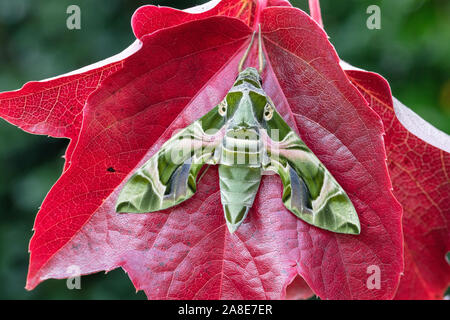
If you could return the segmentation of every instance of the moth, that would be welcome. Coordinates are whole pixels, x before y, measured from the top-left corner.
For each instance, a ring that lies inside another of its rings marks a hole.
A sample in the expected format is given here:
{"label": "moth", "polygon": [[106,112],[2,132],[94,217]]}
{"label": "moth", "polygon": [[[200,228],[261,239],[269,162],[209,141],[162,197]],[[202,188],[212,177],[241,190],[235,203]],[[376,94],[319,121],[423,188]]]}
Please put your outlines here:
{"label": "moth", "polygon": [[230,233],[234,233],[246,218],[255,200],[264,173],[273,172],[280,176],[283,186],[282,200],[286,208],[296,216],[314,226],[337,233],[360,234],[360,225],[357,213],[347,194],[321,162],[281,117],[269,96],[264,91],[260,74],[263,70],[264,62],[261,45],[261,32],[259,32],[259,70],[250,66],[242,71],[242,67],[252,45],[255,33],[239,65],[237,78],[224,99],[210,111],[164,143],[160,149],[141,167],[137,169],[124,186],[117,201],[116,211],[122,213],[148,213],[173,207],[192,197],[195,193],[205,165],[218,165],[221,200],[226,223]]}

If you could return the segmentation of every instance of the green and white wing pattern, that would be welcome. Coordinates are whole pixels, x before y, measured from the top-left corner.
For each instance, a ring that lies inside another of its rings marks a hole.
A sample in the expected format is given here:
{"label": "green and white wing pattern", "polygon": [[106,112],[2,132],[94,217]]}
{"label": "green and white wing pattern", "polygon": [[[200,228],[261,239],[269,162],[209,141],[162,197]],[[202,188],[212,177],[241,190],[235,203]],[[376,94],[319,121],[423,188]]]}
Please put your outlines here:
{"label": "green and white wing pattern", "polygon": [[[203,166],[220,164],[219,168],[221,199],[228,228],[232,234],[240,226],[252,206],[260,183],[262,170],[270,170],[278,173],[284,186],[282,200],[287,209],[299,218],[317,227],[338,233],[353,234],[360,234],[360,224],[357,213],[347,194],[321,162],[281,117],[270,99],[261,88],[262,82],[257,70],[253,68],[248,68],[239,74],[234,85],[222,102],[205,115],[181,131],[163,144],[159,151],[137,170],[123,188],[119,196],[116,207],[116,212],[137,213],[154,212],[172,207],[190,198],[196,191],[198,176]],[[245,160],[242,164],[238,159]],[[254,162],[247,161],[256,158]]]}
{"label": "green and white wing pattern", "polygon": [[287,208],[298,217],[311,224],[320,228],[339,233],[354,234],[360,234],[360,225],[357,213],[353,205],[345,191],[337,182],[331,174],[314,154],[289,126],[284,121],[276,111],[273,117],[273,123],[268,123],[269,132],[276,128],[281,132],[280,141],[274,141],[267,136],[265,145],[270,161],[263,169],[275,171],[281,178],[284,187],[282,201]]}
{"label": "green and white wing pattern", "polygon": [[[190,198],[196,191],[197,176],[204,164],[213,165],[218,163],[220,156],[219,150],[223,135],[221,128],[224,124],[223,119],[217,112],[217,106],[210,112],[175,135],[164,144],[158,152],[154,155],[140,168],[134,174],[121,190],[116,206],[116,211],[124,213],[144,213],[162,210],[176,205]],[[213,134],[207,134],[210,128]],[[205,124],[209,127],[204,128]]]}

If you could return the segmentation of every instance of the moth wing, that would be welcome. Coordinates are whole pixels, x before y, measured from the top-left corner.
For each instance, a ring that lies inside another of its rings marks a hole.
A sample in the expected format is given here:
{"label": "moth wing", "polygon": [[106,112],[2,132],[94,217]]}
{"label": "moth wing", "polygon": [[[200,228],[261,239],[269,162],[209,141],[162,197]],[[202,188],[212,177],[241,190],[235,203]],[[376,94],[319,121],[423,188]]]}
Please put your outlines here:
{"label": "moth wing", "polygon": [[190,198],[196,191],[197,178],[202,168],[206,164],[212,165],[217,164],[220,154],[219,150],[223,136],[223,130],[215,130],[214,134],[207,134],[202,126],[203,121],[211,119],[211,114],[218,110],[216,106],[212,111],[179,132],[161,146],[159,151],[154,155],[141,167],[137,170],[124,186],[117,200],[116,211],[130,213],[144,213],[158,211],[172,207]]}
{"label": "moth wing", "polygon": [[316,156],[286,123],[277,113],[277,126],[281,126],[285,137],[280,141],[274,141],[267,136],[265,140],[265,146],[270,160],[264,169],[274,171],[280,176],[284,187],[283,191],[282,200],[287,209],[303,220],[317,227],[338,233],[355,234],[360,234],[360,225],[357,213],[347,194]]}

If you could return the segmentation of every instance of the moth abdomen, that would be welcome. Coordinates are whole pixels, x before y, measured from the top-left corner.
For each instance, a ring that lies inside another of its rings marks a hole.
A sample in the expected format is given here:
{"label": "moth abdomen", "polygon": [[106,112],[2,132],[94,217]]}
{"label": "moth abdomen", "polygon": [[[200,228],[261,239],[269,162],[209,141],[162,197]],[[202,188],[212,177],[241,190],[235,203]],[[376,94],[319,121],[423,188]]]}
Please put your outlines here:
{"label": "moth abdomen", "polygon": [[221,200],[223,207],[228,228],[233,233],[244,220],[253,204],[255,198],[261,181],[262,169],[243,165],[238,165],[230,166],[222,164],[219,167],[220,190],[221,192]]}

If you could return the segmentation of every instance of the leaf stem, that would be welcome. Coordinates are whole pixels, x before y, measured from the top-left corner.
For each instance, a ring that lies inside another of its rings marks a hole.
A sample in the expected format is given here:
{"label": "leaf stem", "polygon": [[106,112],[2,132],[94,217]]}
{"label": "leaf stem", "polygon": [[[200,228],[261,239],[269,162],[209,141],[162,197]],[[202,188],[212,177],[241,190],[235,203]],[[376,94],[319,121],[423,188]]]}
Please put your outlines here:
{"label": "leaf stem", "polygon": [[267,6],[267,0],[258,0],[256,4],[255,20],[253,23],[253,31],[258,31],[258,26],[260,23],[260,18],[262,10],[266,8]]}
{"label": "leaf stem", "polygon": [[309,3],[310,15],[314,21],[315,20],[323,29],[323,23],[321,15],[320,2],[319,0],[309,0]]}

